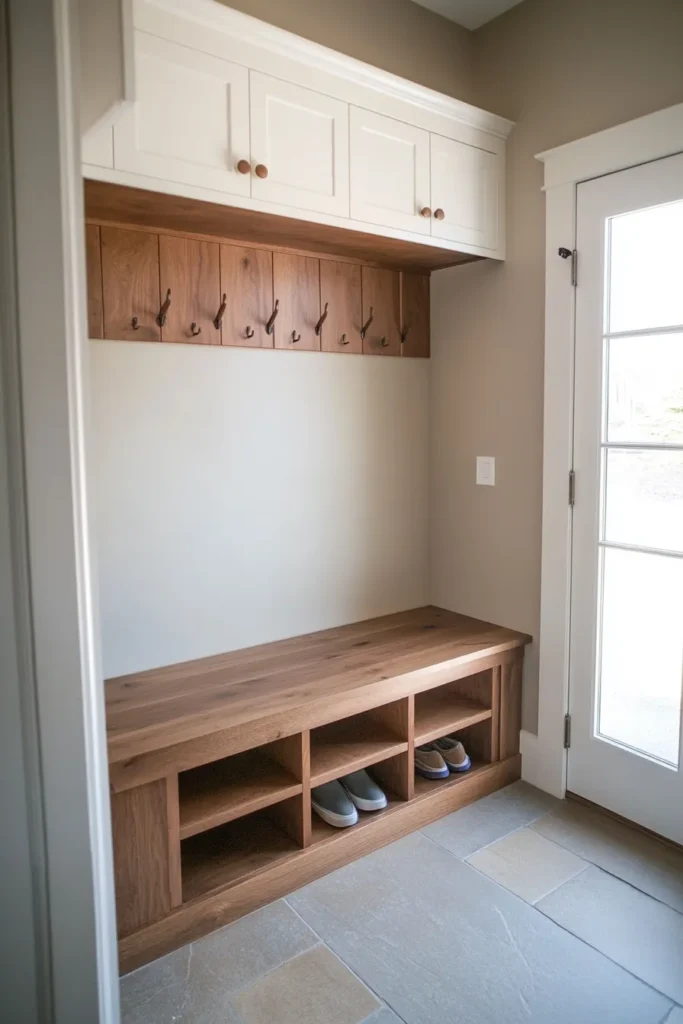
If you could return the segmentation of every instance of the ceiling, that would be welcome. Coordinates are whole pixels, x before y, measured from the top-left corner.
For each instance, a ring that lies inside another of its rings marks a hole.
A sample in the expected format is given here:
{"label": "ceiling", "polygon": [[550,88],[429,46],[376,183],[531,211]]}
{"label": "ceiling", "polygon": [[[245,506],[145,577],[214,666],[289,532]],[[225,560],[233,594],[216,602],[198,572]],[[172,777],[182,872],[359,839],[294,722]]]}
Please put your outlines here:
{"label": "ceiling", "polygon": [[419,4],[459,24],[468,29],[473,30],[477,28],[518,4],[522,0],[414,0]]}

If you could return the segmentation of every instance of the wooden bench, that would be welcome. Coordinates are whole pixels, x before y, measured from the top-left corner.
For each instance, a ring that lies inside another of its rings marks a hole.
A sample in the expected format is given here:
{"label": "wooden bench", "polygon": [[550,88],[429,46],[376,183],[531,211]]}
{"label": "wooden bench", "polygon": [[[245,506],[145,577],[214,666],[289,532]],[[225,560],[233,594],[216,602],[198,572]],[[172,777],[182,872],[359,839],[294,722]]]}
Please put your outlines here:
{"label": "wooden bench", "polygon": [[[439,609],[428,607],[108,681],[105,688],[121,969],[125,972],[293,890],[335,868],[511,782],[520,776],[519,739],[523,648],[529,636]],[[390,798],[386,811],[364,815],[351,829],[335,830],[310,813],[310,787],[369,765]],[[413,746],[456,731],[462,735],[473,762],[471,772],[436,782],[414,777]]]}

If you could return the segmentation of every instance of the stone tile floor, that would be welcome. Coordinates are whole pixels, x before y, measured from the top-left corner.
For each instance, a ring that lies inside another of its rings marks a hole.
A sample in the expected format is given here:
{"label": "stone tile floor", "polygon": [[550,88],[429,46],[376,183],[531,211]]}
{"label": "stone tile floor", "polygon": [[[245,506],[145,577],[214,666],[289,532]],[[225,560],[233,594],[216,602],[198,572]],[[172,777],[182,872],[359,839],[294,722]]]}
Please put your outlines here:
{"label": "stone tile floor", "polygon": [[579,804],[561,803],[520,781],[319,880],[274,903],[121,979],[122,1024],[438,1024],[683,1024],[683,854]]}

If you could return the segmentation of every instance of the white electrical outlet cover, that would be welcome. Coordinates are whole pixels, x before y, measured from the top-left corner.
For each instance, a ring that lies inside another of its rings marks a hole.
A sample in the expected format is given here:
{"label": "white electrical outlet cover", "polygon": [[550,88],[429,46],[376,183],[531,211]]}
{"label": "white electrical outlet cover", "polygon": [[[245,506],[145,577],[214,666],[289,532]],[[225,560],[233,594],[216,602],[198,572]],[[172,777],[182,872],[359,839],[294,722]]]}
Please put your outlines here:
{"label": "white electrical outlet cover", "polygon": [[495,486],[495,457],[480,456],[476,458],[476,481],[477,485]]}

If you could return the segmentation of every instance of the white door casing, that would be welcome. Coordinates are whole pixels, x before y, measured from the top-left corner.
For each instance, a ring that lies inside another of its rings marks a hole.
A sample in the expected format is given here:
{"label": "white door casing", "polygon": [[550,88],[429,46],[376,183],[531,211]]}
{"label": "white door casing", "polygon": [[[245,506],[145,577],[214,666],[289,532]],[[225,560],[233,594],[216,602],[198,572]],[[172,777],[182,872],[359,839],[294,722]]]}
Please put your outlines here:
{"label": "white door casing", "polygon": [[434,211],[443,210],[443,219],[432,218],[432,236],[495,250],[498,245],[500,157],[494,153],[431,133],[431,192]]}
{"label": "white door casing", "polygon": [[574,508],[569,692],[572,729],[568,761],[568,789],[679,843],[683,842],[683,775],[680,752],[683,669],[683,296],[683,154],[579,184],[577,191],[577,249],[581,254],[581,283],[576,300],[574,465],[578,497]]}
{"label": "white door casing", "polygon": [[249,155],[249,86],[247,69],[209,54],[203,53],[137,30],[135,34],[136,78],[136,103],[114,124],[114,168],[147,176],[244,196],[250,194],[250,176],[238,172],[237,163]]}
{"label": "white door casing", "polygon": [[431,204],[430,180],[429,133],[422,129],[370,111],[352,107],[350,124],[351,172],[351,215],[353,219],[427,235],[431,229],[431,218],[421,216],[420,211]]}
{"label": "white door casing", "polygon": [[[348,103],[250,70],[251,150],[252,164],[251,193],[254,198],[284,205],[297,209],[314,211],[345,217],[349,216],[348,119]],[[258,177],[254,171],[259,164],[267,167],[267,177]]]}

